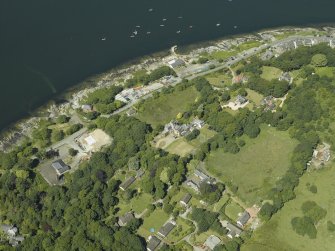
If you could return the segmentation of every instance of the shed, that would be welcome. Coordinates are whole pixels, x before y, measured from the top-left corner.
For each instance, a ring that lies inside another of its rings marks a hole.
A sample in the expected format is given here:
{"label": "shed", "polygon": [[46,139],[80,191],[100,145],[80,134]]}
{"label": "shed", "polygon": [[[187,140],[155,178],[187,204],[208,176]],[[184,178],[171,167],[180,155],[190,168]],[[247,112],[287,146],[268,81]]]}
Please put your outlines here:
{"label": "shed", "polygon": [[213,249],[221,242],[220,238],[216,237],[218,236],[212,235],[208,237],[204,244],[207,247],[211,250],[215,250]]}
{"label": "shed", "polygon": [[135,218],[132,212],[127,212],[126,214],[120,217],[119,218],[118,223],[120,226],[124,226],[128,224],[131,220]]}

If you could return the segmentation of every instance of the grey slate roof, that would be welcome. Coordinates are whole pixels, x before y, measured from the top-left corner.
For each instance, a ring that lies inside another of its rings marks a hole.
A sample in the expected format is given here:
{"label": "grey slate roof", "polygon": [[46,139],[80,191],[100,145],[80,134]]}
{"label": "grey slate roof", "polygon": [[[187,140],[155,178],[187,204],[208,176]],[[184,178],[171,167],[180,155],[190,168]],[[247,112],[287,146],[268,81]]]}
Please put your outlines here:
{"label": "grey slate roof", "polygon": [[185,195],[180,202],[185,204],[186,206],[188,204],[192,197],[192,195],[188,193],[186,194]]}
{"label": "grey slate roof", "polygon": [[194,171],[194,174],[202,180],[206,180],[210,178],[210,177],[201,171],[197,169]]}
{"label": "grey slate roof", "polygon": [[57,175],[61,175],[65,173],[70,170],[70,167],[66,165],[63,161],[63,160],[60,159],[55,161],[52,164],[52,166],[55,170],[57,174]]}
{"label": "grey slate roof", "polygon": [[120,217],[118,223],[119,221],[119,225],[123,226],[127,224],[133,219],[135,218],[132,212],[127,212],[126,214]]}
{"label": "grey slate roof", "polygon": [[161,228],[158,232],[158,234],[162,236],[162,237],[166,237],[173,229],[175,227],[175,223],[173,222],[169,222],[167,223],[162,227]]}
{"label": "grey slate roof", "polygon": [[126,180],[120,185],[120,189],[124,190],[124,191],[135,181],[135,177],[132,176],[130,177]]}
{"label": "grey slate roof", "polygon": [[155,236],[149,236],[148,240],[147,249],[149,251],[153,251],[157,248],[161,241],[160,239],[159,239]]}
{"label": "grey slate roof", "polygon": [[246,211],[238,218],[237,223],[238,224],[242,226],[243,226],[247,223],[250,218],[250,216],[248,212]]}

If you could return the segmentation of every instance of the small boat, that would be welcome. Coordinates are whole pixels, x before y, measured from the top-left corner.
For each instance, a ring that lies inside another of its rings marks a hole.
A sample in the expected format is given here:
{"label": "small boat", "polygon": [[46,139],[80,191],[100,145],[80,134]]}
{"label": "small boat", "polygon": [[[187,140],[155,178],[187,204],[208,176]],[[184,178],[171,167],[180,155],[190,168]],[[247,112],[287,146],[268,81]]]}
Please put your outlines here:
{"label": "small boat", "polygon": [[194,27],[191,25],[188,27],[191,29]]}
{"label": "small boat", "polygon": [[164,24],[160,24],[161,28],[162,27],[166,26]]}
{"label": "small boat", "polygon": [[216,26],[218,27],[222,24],[219,23],[217,23]]}
{"label": "small boat", "polygon": [[237,29],[239,27],[235,25],[234,28],[235,29]]}
{"label": "small boat", "polygon": [[132,33],[135,35],[139,34],[138,33],[138,31],[136,30]]}
{"label": "small boat", "polygon": [[149,12],[152,12],[153,10],[153,8],[148,9]]}
{"label": "small boat", "polygon": [[140,28],[142,26],[138,25],[137,24],[136,28]]}
{"label": "small boat", "polygon": [[136,36],[132,35],[129,37],[133,38]]}
{"label": "small boat", "polygon": [[178,34],[182,32],[180,31],[179,29],[176,33]]}
{"label": "small boat", "polygon": [[100,40],[104,41],[106,40],[106,39],[105,37]]}
{"label": "small boat", "polygon": [[145,33],[147,34],[151,34],[151,32],[149,31],[147,32]]}
{"label": "small boat", "polygon": [[162,21],[166,21],[168,19],[164,18],[163,17]]}
{"label": "small boat", "polygon": [[180,16],[177,18],[181,19],[184,17]]}

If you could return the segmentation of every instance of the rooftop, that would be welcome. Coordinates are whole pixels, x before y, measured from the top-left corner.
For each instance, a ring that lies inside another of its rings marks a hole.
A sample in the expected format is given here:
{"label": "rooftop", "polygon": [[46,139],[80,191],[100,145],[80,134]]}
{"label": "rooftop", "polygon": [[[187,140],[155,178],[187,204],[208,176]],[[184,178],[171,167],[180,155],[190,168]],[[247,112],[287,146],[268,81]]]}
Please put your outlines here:
{"label": "rooftop", "polygon": [[123,226],[127,224],[133,219],[134,219],[134,216],[132,212],[127,212],[126,214],[120,217],[119,216],[119,221],[118,221],[120,226]]}
{"label": "rooftop", "polygon": [[120,185],[120,190],[121,188],[124,192],[135,180],[135,177],[132,176],[130,177],[126,180]]}
{"label": "rooftop", "polygon": [[158,232],[158,234],[162,236],[162,237],[166,237],[173,229],[176,225],[176,223],[171,221],[169,222],[168,222],[162,227],[161,228]]}
{"label": "rooftop", "polygon": [[70,167],[63,162],[63,160],[59,159],[52,163],[52,166],[55,170],[58,176],[62,175],[71,169],[70,168]]}
{"label": "rooftop", "polygon": [[212,235],[208,237],[204,244],[206,246],[211,250],[215,250],[214,249],[221,241],[217,236],[213,235]]}
{"label": "rooftop", "polygon": [[180,202],[186,205],[188,204],[192,197],[192,195],[188,193],[186,194],[185,194],[183,198],[182,198]]}
{"label": "rooftop", "polygon": [[247,223],[250,218],[250,214],[246,211],[244,211],[244,213],[238,218],[237,223],[238,224],[241,226],[243,226]]}
{"label": "rooftop", "polygon": [[149,251],[153,251],[157,248],[161,241],[155,236],[149,236],[148,240],[147,249]]}

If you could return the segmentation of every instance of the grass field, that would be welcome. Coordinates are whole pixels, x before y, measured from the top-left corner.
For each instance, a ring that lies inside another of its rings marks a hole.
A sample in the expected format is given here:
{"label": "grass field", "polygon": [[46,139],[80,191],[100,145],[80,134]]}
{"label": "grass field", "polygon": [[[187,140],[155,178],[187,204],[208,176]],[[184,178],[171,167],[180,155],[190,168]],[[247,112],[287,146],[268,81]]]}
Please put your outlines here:
{"label": "grass field", "polygon": [[[335,166],[332,162],[332,166],[322,170],[304,174],[300,181],[299,185],[296,190],[297,197],[293,200],[286,203],[282,210],[272,217],[273,218],[253,234],[252,238],[242,247],[241,251],[301,251],[299,250],[310,251],[321,250],[328,251],[335,250],[335,232],[332,233],[327,230],[327,221],[329,220],[335,223],[335,210],[334,212],[335,190],[335,172],[334,170]],[[297,234],[293,231],[290,223],[292,218],[297,216],[301,216],[301,204],[308,200],[314,201],[320,206],[327,210],[327,216],[317,224],[317,235],[316,239],[311,239],[308,237],[303,237]],[[317,185],[317,193],[315,194],[311,193],[306,187],[306,183]]]}
{"label": "grass field", "polygon": [[142,236],[146,238],[153,233],[150,232],[151,227],[153,230],[154,228],[154,233],[157,233],[159,230],[165,223],[169,218],[169,216],[161,209],[157,209],[149,215],[149,217],[144,218],[143,225],[139,228],[138,233]]}
{"label": "grass field", "polygon": [[151,195],[144,193],[133,199],[129,202],[120,201],[120,202],[118,205],[118,206],[120,208],[120,212],[119,210],[118,214],[120,216],[130,211],[133,211],[139,214],[140,213],[144,211],[148,206],[150,204],[153,202],[153,199]]}
{"label": "grass field", "polygon": [[218,202],[213,205],[213,207],[212,211],[217,212],[219,212],[223,206],[227,203],[230,198],[227,194],[228,193],[225,193]]}
{"label": "grass field", "polygon": [[188,142],[185,138],[181,138],[176,140],[165,148],[163,149],[173,154],[176,154],[183,157],[191,153],[196,149],[203,143],[214,136],[216,133],[215,131],[208,129],[208,126],[206,126],[201,129],[200,128],[200,133],[198,137],[197,138],[193,140]]}
{"label": "grass field", "polygon": [[140,107],[138,114],[136,116],[141,120],[150,124],[154,127],[160,124],[163,125],[167,123],[176,118],[177,114],[181,112],[185,112],[188,108],[195,100],[199,94],[193,86],[182,91],[176,91],[172,93],[168,94],[161,94],[158,98],[146,100]]}
{"label": "grass field", "polygon": [[260,201],[264,196],[268,190],[272,188],[276,180],[283,175],[289,166],[291,154],[297,142],[289,137],[288,132],[282,132],[270,127],[262,126],[260,135],[255,139],[251,139],[244,137],[246,144],[237,154],[224,153],[221,149],[211,153],[206,163],[206,167],[208,171],[219,178],[224,181],[230,181],[239,187],[237,195],[250,206]]}
{"label": "grass field", "polygon": [[254,91],[250,89],[246,89],[247,93],[248,93],[247,98],[247,99],[251,101],[256,105],[260,105],[261,102],[264,97],[262,96],[264,95],[258,94],[260,93]]}
{"label": "grass field", "polygon": [[172,143],[167,147],[165,149],[167,152],[178,155],[183,157],[187,155],[195,150],[195,147],[188,143],[185,138],[181,138],[179,139],[178,139]]}
{"label": "grass field", "polygon": [[235,222],[236,222],[239,217],[239,214],[244,212],[244,209],[238,204],[232,200],[226,205],[225,210],[225,214],[231,219]]}
{"label": "grass field", "polygon": [[264,66],[262,68],[262,72],[261,76],[262,78],[270,81],[270,80],[277,79],[281,76],[282,72],[280,69],[274,67]]}

